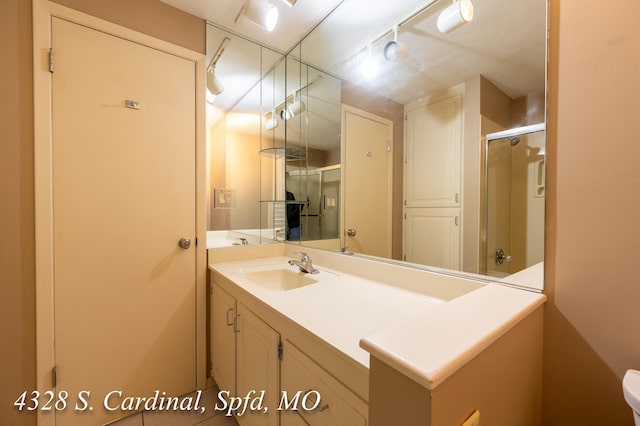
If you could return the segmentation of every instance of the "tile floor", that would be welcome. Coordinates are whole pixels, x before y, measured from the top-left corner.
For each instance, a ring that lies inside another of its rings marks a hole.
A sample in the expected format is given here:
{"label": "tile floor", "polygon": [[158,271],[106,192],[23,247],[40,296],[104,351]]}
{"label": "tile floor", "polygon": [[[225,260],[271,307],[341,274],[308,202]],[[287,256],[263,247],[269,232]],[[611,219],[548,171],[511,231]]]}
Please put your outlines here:
{"label": "tile floor", "polygon": [[203,391],[201,399],[201,405],[207,409],[204,413],[172,411],[165,412],[155,411],[148,411],[129,416],[114,423],[109,424],[109,426],[239,426],[233,417],[227,417],[220,411],[212,410],[217,400],[218,387],[212,387]]}

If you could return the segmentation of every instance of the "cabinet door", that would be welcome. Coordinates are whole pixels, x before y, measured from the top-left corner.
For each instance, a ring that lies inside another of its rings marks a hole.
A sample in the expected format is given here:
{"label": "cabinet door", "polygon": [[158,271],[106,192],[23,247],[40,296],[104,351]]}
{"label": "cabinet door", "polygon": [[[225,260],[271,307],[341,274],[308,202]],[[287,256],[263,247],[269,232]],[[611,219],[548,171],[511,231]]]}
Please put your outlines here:
{"label": "cabinet door", "polygon": [[407,113],[406,120],[405,156],[406,160],[405,175],[405,198],[407,207],[458,207],[460,203],[462,121],[462,99],[460,94],[440,101],[434,102]]}
{"label": "cabinet door", "polygon": [[235,395],[236,383],[236,334],[234,330],[234,321],[236,313],[236,300],[231,295],[214,283],[212,283],[211,322],[211,329],[212,337],[211,341],[212,371],[212,376],[221,390],[227,390],[231,392],[231,395]]}
{"label": "cabinet door", "polygon": [[278,353],[280,338],[279,334],[254,314],[241,304],[238,304],[237,319],[238,323],[237,344],[237,395],[241,397],[249,396],[253,400],[264,392],[263,401],[263,406],[268,408],[267,412],[252,410],[236,417],[241,426],[277,426],[279,421],[278,416],[280,364]]}
{"label": "cabinet door", "polygon": [[460,224],[459,209],[453,208],[406,208],[405,213],[405,234],[404,238],[405,260],[409,262],[456,270],[460,269]]}

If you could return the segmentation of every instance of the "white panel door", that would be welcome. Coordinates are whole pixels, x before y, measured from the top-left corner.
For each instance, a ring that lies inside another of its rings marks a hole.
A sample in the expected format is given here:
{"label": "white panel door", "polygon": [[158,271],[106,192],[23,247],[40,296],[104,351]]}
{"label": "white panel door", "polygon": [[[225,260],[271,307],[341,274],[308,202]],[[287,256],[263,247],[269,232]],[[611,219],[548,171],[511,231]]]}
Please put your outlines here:
{"label": "white panel door", "polygon": [[449,98],[429,104],[407,113],[406,121],[405,150],[406,165],[405,170],[405,198],[407,207],[455,207],[460,206],[461,156],[461,128],[462,124],[461,108],[462,102],[461,95],[456,95]]}
{"label": "white panel door", "polygon": [[342,118],[343,150],[342,164],[344,193],[343,197],[344,215],[344,245],[354,252],[387,258],[391,257],[392,148],[393,125],[391,121],[351,107],[344,106]]}
{"label": "white panel door", "polygon": [[[70,409],[56,413],[56,425],[100,424],[129,413],[105,411],[103,400],[108,392],[118,390],[124,396],[151,396],[155,390],[172,395],[181,395],[196,388],[196,244],[187,249],[178,247],[180,238],[189,238],[194,244],[196,233],[195,145],[195,62],[181,58],[54,17],[52,23],[52,44],[55,55],[55,71],[52,77],[53,145],[53,191],[55,344],[58,390],[69,391],[71,405],[80,390],[90,391],[89,404],[94,409],[80,413]],[[111,407],[119,404],[120,398],[114,397],[108,402]],[[126,100],[134,102],[127,108]]]}
{"label": "white panel door", "polygon": [[455,270],[460,270],[460,224],[459,209],[453,208],[407,208],[405,223],[405,260],[414,263]]}

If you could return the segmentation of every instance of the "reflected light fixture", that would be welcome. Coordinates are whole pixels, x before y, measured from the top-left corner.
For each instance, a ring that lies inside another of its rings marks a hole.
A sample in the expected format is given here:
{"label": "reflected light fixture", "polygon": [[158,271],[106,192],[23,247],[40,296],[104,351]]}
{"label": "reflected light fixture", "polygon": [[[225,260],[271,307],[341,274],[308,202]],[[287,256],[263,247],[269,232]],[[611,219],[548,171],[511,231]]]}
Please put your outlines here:
{"label": "reflected light fixture", "polygon": [[472,20],[474,16],[474,5],[472,0],[454,0],[452,5],[443,10],[438,17],[437,22],[437,28],[442,33],[447,33],[456,29]]}
{"label": "reflected light fixture", "polygon": [[269,112],[268,114],[267,112],[265,119],[265,123],[264,125],[267,130],[272,130],[278,127],[279,123],[279,122],[276,117],[274,112]]}
{"label": "reflected light fixture", "polygon": [[270,32],[276,27],[279,14],[278,9],[266,0],[246,0],[234,22],[236,22],[240,14],[244,14],[246,18]]}
{"label": "reflected light fixture", "polygon": [[398,42],[398,25],[393,27],[394,36],[394,40],[390,41],[385,45],[383,54],[386,60],[396,61],[404,59],[408,57],[408,46],[404,43]]}
{"label": "reflected light fixture", "polygon": [[300,114],[306,110],[306,106],[304,102],[300,100],[295,100],[294,98],[294,102],[284,108],[280,112],[280,118],[286,121]]}
{"label": "reflected light fixture", "polygon": [[227,45],[230,41],[231,38],[225,37],[221,43],[216,53],[212,59],[206,71],[206,101],[209,103],[213,103],[217,95],[221,94],[223,92],[224,88],[221,83],[215,75],[214,69],[218,61],[224,52]]}
{"label": "reflected light fixture", "polygon": [[367,53],[360,65],[360,72],[365,79],[369,80],[374,78],[378,75],[379,69],[379,65],[376,59],[373,54],[373,49],[370,44],[367,49]]}
{"label": "reflected light fixture", "polygon": [[224,88],[216,76],[215,76],[213,68],[207,69],[207,86],[206,99],[208,103],[213,103],[217,95],[221,94],[223,92]]}

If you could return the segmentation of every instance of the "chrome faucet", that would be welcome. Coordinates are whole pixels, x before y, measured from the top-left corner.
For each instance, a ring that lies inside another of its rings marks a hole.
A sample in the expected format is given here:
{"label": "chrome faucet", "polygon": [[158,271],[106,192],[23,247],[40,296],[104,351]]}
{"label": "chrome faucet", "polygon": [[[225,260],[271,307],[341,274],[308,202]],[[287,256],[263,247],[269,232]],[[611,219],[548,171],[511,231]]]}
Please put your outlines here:
{"label": "chrome faucet", "polygon": [[315,274],[320,272],[313,267],[311,258],[307,254],[302,252],[303,253],[299,253],[301,256],[301,260],[294,260],[292,259],[288,261],[289,264],[298,266],[301,272]]}
{"label": "chrome faucet", "polygon": [[242,237],[237,239],[241,241],[241,245],[247,245],[249,244],[247,239]]}

